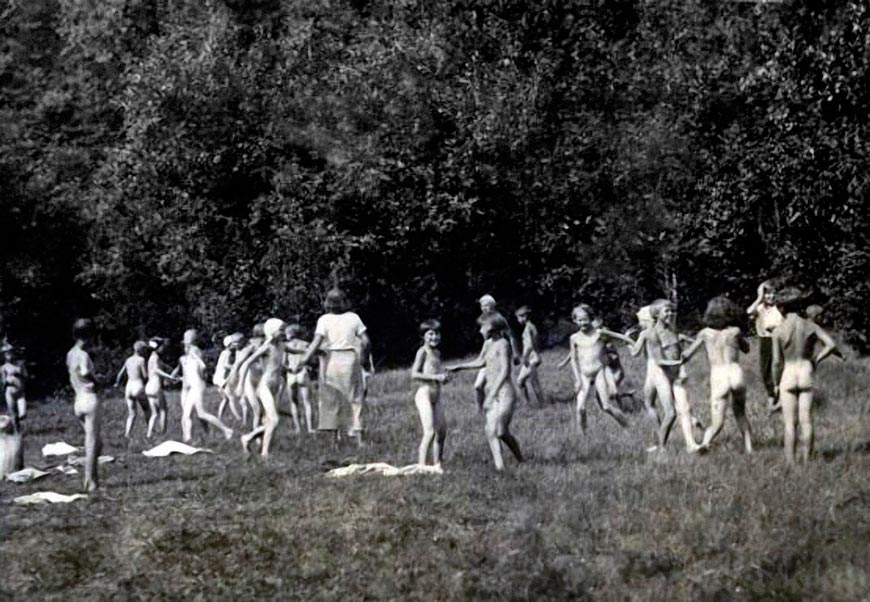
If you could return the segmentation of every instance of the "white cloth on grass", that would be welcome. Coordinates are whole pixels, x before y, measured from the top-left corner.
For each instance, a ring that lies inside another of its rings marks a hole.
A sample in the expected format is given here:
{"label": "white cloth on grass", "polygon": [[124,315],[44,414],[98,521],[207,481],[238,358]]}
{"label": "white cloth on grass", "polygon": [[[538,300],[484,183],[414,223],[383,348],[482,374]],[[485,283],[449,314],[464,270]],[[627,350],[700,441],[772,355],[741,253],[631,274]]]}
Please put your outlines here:
{"label": "white cloth on grass", "polygon": [[6,480],[11,482],[20,483],[32,481],[43,477],[49,475],[49,473],[44,471],[30,467],[26,467],[23,469],[6,475]]}
{"label": "white cloth on grass", "polygon": [[211,449],[193,447],[180,442],[168,440],[151,449],[141,452],[147,457],[165,457],[175,453],[189,455],[199,453],[213,453]]}
{"label": "white cloth on grass", "polygon": [[389,464],[380,462],[381,463],[357,464],[353,464],[328,471],[327,476],[333,478],[340,478],[358,474],[378,474],[384,476],[433,475],[440,475],[444,473],[443,469],[439,466],[413,464],[400,467],[396,467]]}
{"label": "white cloth on grass", "polygon": [[65,495],[49,491],[44,491],[14,498],[13,501],[16,504],[25,505],[51,503],[68,503],[80,499],[86,499],[88,495],[82,494]]}
{"label": "white cloth on grass", "polygon": [[[86,463],[86,457],[82,456],[71,456],[67,458],[67,464],[74,466],[84,466]],[[113,456],[105,455],[100,455],[97,460],[98,464],[101,464],[114,462],[115,458]]]}
{"label": "white cloth on grass", "polygon": [[61,465],[55,467],[55,470],[66,475],[78,475],[78,470],[72,466],[65,464]]}
{"label": "white cloth on grass", "polygon": [[80,451],[79,448],[74,447],[62,441],[54,443],[46,444],[42,449],[42,456],[59,456],[68,455]]}

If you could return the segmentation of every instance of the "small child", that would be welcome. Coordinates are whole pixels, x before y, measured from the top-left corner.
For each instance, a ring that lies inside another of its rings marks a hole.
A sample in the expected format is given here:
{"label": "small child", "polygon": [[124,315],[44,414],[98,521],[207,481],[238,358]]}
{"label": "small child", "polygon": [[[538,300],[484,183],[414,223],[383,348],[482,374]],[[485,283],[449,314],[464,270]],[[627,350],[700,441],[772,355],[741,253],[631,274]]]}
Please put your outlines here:
{"label": "small child", "polygon": [[198,342],[198,332],[194,329],[188,329],[183,336],[184,355],[179,359],[179,365],[172,373],[173,378],[180,370],[182,374],[181,407],[182,411],[181,423],[184,442],[190,442],[192,438],[192,415],[194,410],[204,429],[210,424],[221,430],[228,441],[232,436],[233,430],[205,409],[204,396],[206,388],[205,373],[206,368]]}
{"label": "small child", "polygon": [[[484,321],[492,317],[500,318],[507,325],[507,321],[497,309],[496,301],[492,295],[485,294],[478,299],[481,313],[477,321],[479,328]],[[486,379],[486,369],[480,369],[476,377],[474,386],[477,398],[478,406],[482,407],[483,401],[485,397]],[[508,324],[508,327],[505,335],[510,345],[514,362],[519,362],[517,348],[513,334]],[[485,341],[484,349],[487,343]],[[484,350],[480,352],[483,354]]]}
{"label": "small child", "polygon": [[143,413],[149,411],[149,405],[145,390],[148,377],[147,373],[146,358],[148,351],[148,346],[145,341],[139,340],[133,344],[133,354],[126,359],[116,378],[115,384],[116,388],[120,386],[120,381],[126,372],[127,378],[124,396],[127,405],[128,413],[125,431],[125,437],[129,439],[138,413],[137,406],[141,407]]}
{"label": "small child", "polygon": [[286,354],[285,359],[287,371],[286,384],[286,393],[290,402],[291,412],[296,425],[297,433],[301,430],[298,417],[297,404],[301,402],[305,416],[307,432],[313,433],[312,407],[310,399],[311,393],[311,380],[307,366],[302,366],[298,373],[294,370],[298,365],[310,342],[302,339],[303,329],[301,325],[295,322],[288,325],[285,330],[286,342]]}
{"label": "small child", "polygon": [[[784,441],[786,462],[794,464],[796,443],[795,438],[796,422],[800,426],[801,461],[808,461],[813,451],[814,437],[812,418],[812,406],[814,394],[814,372],[819,363],[834,352],[836,348],[833,338],[817,324],[801,317],[796,313],[805,305],[803,293],[797,289],[785,289],[777,293],[777,303],[786,313],[785,319],[772,333],[772,371],[777,384],[775,390],[781,405],[784,424]],[[816,345],[822,343],[822,349],[816,353]]]}
{"label": "small child", "polygon": [[607,359],[606,343],[613,340],[631,344],[635,343],[630,338],[602,327],[594,327],[595,314],[591,307],[583,303],[572,310],[572,320],[579,330],[570,337],[571,366],[574,374],[576,397],[576,424],[582,432],[586,433],[586,402],[592,388],[596,391],[598,403],[602,410],[615,419],[620,426],[625,427],[628,422],[621,410],[614,404],[616,397],[616,384],[607,373]]}
{"label": "small child", "polygon": [[523,326],[521,366],[517,382],[518,387],[525,397],[527,404],[531,405],[530,387],[534,392],[539,406],[545,404],[545,399],[538,375],[538,367],[541,363],[538,330],[531,320],[531,307],[523,306],[515,312],[518,323]]}
{"label": "small child", "polygon": [[509,327],[505,319],[499,315],[489,315],[481,318],[480,333],[485,339],[480,357],[474,361],[449,367],[447,372],[471,369],[485,369],[486,393],[481,406],[485,413],[486,425],[485,432],[492,454],[496,470],[500,472],[505,469],[500,444],[504,443],[520,463],[524,460],[518,443],[509,430],[511,420],[518,393],[511,376],[512,364],[512,350],[508,339]]}
{"label": "small child", "polygon": [[417,352],[411,371],[411,378],[420,384],[414,397],[423,430],[423,435],[418,450],[418,463],[421,467],[426,464],[426,460],[430,446],[432,447],[433,463],[436,467],[440,467],[443,459],[443,452],[446,435],[446,427],[443,404],[441,397],[441,384],[447,382],[449,375],[442,370],[440,351],[437,349],[441,339],[439,320],[427,320],[420,324],[420,331],[423,337],[423,344]]}
{"label": "small child", "polygon": [[99,485],[97,460],[101,449],[100,427],[101,413],[101,404],[96,392],[93,364],[88,352],[94,333],[94,326],[90,319],[77,319],[73,326],[74,345],[67,354],[66,362],[72,387],[75,393],[74,412],[82,425],[85,435],[85,448],[86,454],[83,485],[84,490],[90,492],[96,490]]}
{"label": "small child", "polygon": [[163,385],[163,379],[180,380],[168,373],[168,368],[161,360],[161,354],[165,351],[166,339],[159,337],[153,337],[148,344],[151,350],[147,365],[147,372],[148,378],[145,388],[145,392],[151,411],[151,417],[149,421],[146,437],[150,438],[157,420],[160,424],[160,432],[165,435],[167,426],[167,405]]}
{"label": "small child", "polygon": [[244,337],[241,333],[234,333],[224,337],[222,342],[224,348],[219,355],[212,379],[213,384],[217,387],[221,398],[217,413],[217,417],[222,420],[225,409],[228,404],[232,414],[237,420],[242,417],[236,406],[237,399],[231,388],[224,387],[227,381],[233,365],[236,354]]}
{"label": "small child", "polygon": [[16,430],[18,427],[18,422],[26,416],[26,409],[25,385],[28,375],[24,363],[19,356],[19,351],[5,340],[2,347],[5,362],[0,368],[0,379],[5,389],[4,393],[8,414],[13,417]]}
{"label": "small child", "polygon": [[729,398],[738,427],[742,435],[746,452],[752,453],[751,430],[745,411],[746,388],[742,368],[738,362],[739,354],[749,352],[749,343],[743,335],[740,326],[742,321],[740,308],[728,298],[720,296],[713,299],[709,302],[703,318],[706,327],[699,331],[695,340],[683,353],[683,358],[688,361],[701,345],[705,345],[710,371],[710,389],[711,423],[704,433],[699,449],[708,449],[713,439],[720,431],[724,422],[725,409]]}
{"label": "small child", "polygon": [[261,406],[256,393],[262,373],[262,360],[251,363],[245,375],[240,375],[240,368],[247,358],[262,345],[264,338],[263,323],[256,323],[253,327],[250,339],[247,344],[238,351],[224,387],[232,389],[232,395],[241,400],[242,425],[247,424],[247,411],[250,406],[253,418],[253,427],[259,426],[261,417]]}
{"label": "small child", "polygon": [[760,371],[767,394],[768,410],[774,410],[778,405],[774,391],[776,385],[772,370],[772,332],[783,322],[783,316],[776,304],[777,291],[772,280],[767,280],[759,285],[756,299],[747,310],[748,315],[755,319],[755,328],[759,341],[759,357]]}
{"label": "small child", "polygon": [[261,424],[255,424],[254,429],[240,438],[243,448],[247,453],[249,443],[256,438],[262,437],[261,456],[268,456],[273,435],[279,421],[277,402],[281,397],[286,382],[285,365],[286,348],[284,338],[285,323],[277,318],[269,318],[263,325],[264,342],[246,358],[240,369],[240,376],[244,378],[250,367],[262,357],[263,372],[258,384],[256,394],[263,407],[263,418]]}

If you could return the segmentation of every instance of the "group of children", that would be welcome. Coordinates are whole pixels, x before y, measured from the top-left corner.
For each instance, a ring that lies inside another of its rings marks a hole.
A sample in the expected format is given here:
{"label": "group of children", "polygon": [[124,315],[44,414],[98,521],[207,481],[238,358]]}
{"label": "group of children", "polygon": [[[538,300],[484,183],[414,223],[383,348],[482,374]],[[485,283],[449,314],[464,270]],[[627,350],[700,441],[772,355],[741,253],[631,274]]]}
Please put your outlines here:
{"label": "group of children", "polygon": [[[629,423],[619,404],[623,372],[615,345],[626,344],[632,356],[644,355],[647,364],[642,396],[646,412],[657,420],[657,442],[650,450],[665,450],[673,425],[678,422],[688,453],[707,450],[722,428],[727,405],[731,406],[747,452],[752,452],[751,428],[745,413],[746,383],[738,356],[750,348],[741,326],[747,314],[754,319],[760,342],[759,359],[770,411],[783,411],[786,460],[794,462],[797,437],[801,444],[800,459],[808,460],[813,446],[812,408],[814,371],[819,362],[838,352],[832,337],[814,321],[821,308],[805,304],[806,297],[795,289],[774,290],[769,281],[759,286],[757,299],[745,312],[724,296],[710,300],[703,318],[705,326],[692,339],[675,331],[676,305],[660,299],[638,311],[638,327],[623,334],[605,328],[592,308],[583,303],[572,309],[571,318],[578,330],[570,337],[569,354],[560,365],[570,364],[574,381],[574,426],[585,434],[588,399],[594,395],[599,407],[623,428]],[[140,410],[148,415],[146,437],[167,431],[166,381],[181,381],[182,436],[185,442],[191,441],[194,414],[205,429],[212,424],[229,440],[234,430],[222,421],[226,407],[245,429],[251,416],[251,430],[240,437],[244,449],[259,439],[261,455],[267,455],[279,420],[278,405],[288,399],[294,430],[302,431],[297,405],[301,405],[307,431],[312,432],[311,380],[307,365],[323,341],[337,339],[325,349],[341,354],[346,336],[336,336],[337,331],[364,336],[365,329],[357,315],[344,309],[334,311],[332,333],[325,317],[313,344],[302,338],[302,326],[275,318],[256,324],[248,341],[240,332],[225,336],[212,381],[222,399],[215,415],[205,407],[206,366],[195,329],[186,331],[182,339],[184,352],[173,370],[161,360],[168,341],[159,337],[137,342],[114,381],[117,387],[126,374],[124,396],[128,411],[124,434],[130,437]],[[540,405],[546,401],[538,374],[541,358],[539,336],[527,305],[516,311],[517,321],[523,328],[519,344],[490,294],[479,299],[481,313],[478,322],[484,342],[476,360],[444,367],[439,353],[440,322],[430,319],[419,325],[423,342],[414,359],[410,375],[419,385],[414,398],[424,432],[418,450],[418,464],[425,465],[431,448],[434,465],[441,466],[447,429],[441,387],[455,371],[478,370],[474,388],[496,470],[503,471],[502,443],[522,462],[522,450],[508,427],[521,392],[529,403],[534,395]],[[98,487],[97,464],[100,448],[100,406],[88,346],[94,334],[91,320],[76,320],[73,329],[75,344],[65,358],[75,396],[74,410],[84,429],[86,458],[84,484],[86,491]],[[694,437],[694,427],[700,424],[692,415],[686,388],[686,364],[703,345],[709,363],[711,420],[699,443]],[[26,372],[14,348],[5,341],[2,350],[6,362],[0,368],[8,416],[15,433],[26,411],[24,388]],[[352,394],[349,399],[354,407],[354,429],[361,433],[361,398]],[[513,366],[520,365],[516,379]]]}
{"label": "group of children", "polygon": [[[769,281],[760,285],[758,299],[744,312],[728,298],[720,296],[710,300],[703,317],[704,326],[693,339],[676,332],[676,306],[664,298],[640,309],[637,315],[640,331],[636,339],[605,328],[589,304],[576,305],[570,317],[578,330],[570,337],[568,357],[559,366],[570,363],[575,385],[574,425],[586,433],[586,404],[593,391],[599,407],[623,428],[629,423],[618,403],[623,372],[615,343],[628,344],[632,356],[642,355],[647,359],[642,401],[648,413],[657,420],[657,444],[648,449],[664,451],[674,424],[678,422],[688,453],[706,451],[723,427],[726,406],[731,405],[747,454],[752,452],[751,428],[745,412],[746,386],[738,355],[749,352],[749,342],[741,327],[747,316],[754,318],[761,342],[760,358],[762,375],[769,394],[769,410],[783,412],[786,461],[794,462],[796,425],[800,425],[801,460],[809,460],[813,444],[812,407],[814,370],[818,363],[837,351],[835,341],[814,320],[822,311],[818,305],[807,306],[807,296],[796,289],[775,290]],[[541,361],[537,332],[526,305],[517,311],[517,320],[524,328],[519,353],[507,321],[495,310],[495,300],[488,294],[479,300],[482,312],[478,321],[484,343],[477,360],[443,368],[437,348],[440,338],[440,324],[430,319],[420,325],[423,341],[410,374],[420,384],[415,399],[424,433],[418,451],[418,463],[425,465],[430,445],[436,467],[442,460],[446,431],[440,387],[455,370],[480,369],[475,385],[478,402],[485,414],[485,429],[496,470],[503,470],[502,443],[522,462],[520,446],[508,429],[520,388],[530,401],[530,387],[541,404],[544,400],[537,373]],[[686,387],[687,363],[703,345],[709,365],[711,421],[699,443],[694,436],[694,427],[701,424],[692,414]],[[512,363],[521,363],[518,379],[512,377]]]}

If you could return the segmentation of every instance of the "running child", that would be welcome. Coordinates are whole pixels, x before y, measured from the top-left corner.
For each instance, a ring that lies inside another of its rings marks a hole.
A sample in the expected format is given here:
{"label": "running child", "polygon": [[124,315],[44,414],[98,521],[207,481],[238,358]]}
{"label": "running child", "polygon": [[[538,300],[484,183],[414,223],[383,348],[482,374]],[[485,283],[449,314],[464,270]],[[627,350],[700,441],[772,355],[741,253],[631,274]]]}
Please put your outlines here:
{"label": "running child", "polygon": [[474,361],[449,367],[447,372],[471,369],[485,369],[486,391],[482,406],[485,413],[486,426],[485,431],[497,472],[503,471],[504,465],[500,443],[505,444],[519,462],[523,461],[519,444],[509,431],[509,427],[518,394],[511,375],[512,365],[512,349],[508,339],[509,327],[505,319],[499,315],[490,315],[481,318],[480,334],[486,339],[480,357]]}
{"label": "running child", "polygon": [[752,453],[751,430],[745,410],[746,389],[743,370],[738,361],[740,353],[749,353],[749,343],[741,331],[742,318],[740,308],[726,297],[721,296],[713,299],[709,302],[703,318],[706,327],[699,331],[694,342],[683,353],[684,360],[688,360],[701,346],[705,345],[710,371],[710,389],[711,423],[704,433],[700,448],[707,449],[715,436],[721,431],[724,422],[725,410],[729,400],[747,453]]}
{"label": "running child", "polygon": [[261,414],[261,406],[256,393],[262,373],[262,361],[252,362],[243,378],[240,374],[240,368],[247,358],[262,345],[264,340],[263,323],[258,323],[253,326],[251,337],[246,345],[236,353],[234,363],[225,383],[224,387],[240,401],[243,426],[247,423],[247,409],[251,409],[253,420],[252,427],[260,426]]}
{"label": "running child", "polygon": [[184,442],[190,442],[192,438],[192,415],[194,410],[203,428],[207,431],[207,425],[211,424],[222,431],[226,439],[232,438],[233,431],[215,416],[207,411],[204,404],[204,396],[206,388],[205,371],[206,367],[201,351],[197,344],[199,335],[195,329],[190,329],[184,332],[182,343],[184,347],[184,353],[179,360],[179,366],[173,371],[172,376],[176,375],[180,369],[182,376],[181,407],[182,411],[181,423]]}
{"label": "running child", "polygon": [[[794,464],[796,444],[795,437],[796,424],[799,425],[800,459],[804,462],[808,461],[813,451],[814,437],[812,418],[812,407],[814,392],[814,375],[817,365],[836,350],[836,344],[832,337],[818,325],[798,315],[798,311],[805,305],[802,293],[796,289],[786,289],[777,293],[777,302],[786,313],[784,320],[772,333],[772,370],[777,385],[775,390],[782,410],[784,425],[784,441],[786,462]],[[823,345],[816,353],[817,344]]]}
{"label": "running child", "polygon": [[434,465],[440,467],[443,459],[444,445],[447,434],[443,403],[441,399],[441,384],[447,382],[449,376],[442,368],[440,352],[438,348],[441,339],[440,324],[438,320],[427,320],[420,324],[420,331],[423,336],[423,344],[417,352],[411,371],[411,378],[419,383],[415,396],[415,403],[420,417],[423,433],[418,450],[418,464],[422,466],[426,464],[426,459],[431,445]]}
{"label": "running child", "polygon": [[146,435],[147,439],[151,437],[156,423],[159,422],[161,434],[165,434],[167,426],[167,405],[163,383],[164,379],[181,380],[168,373],[168,367],[161,361],[161,355],[164,351],[166,346],[166,340],[160,337],[153,337],[148,344],[151,351],[147,364],[147,381],[145,387],[145,392],[151,412]]}
{"label": "running child", "polygon": [[523,306],[515,312],[518,323],[523,326],[522,341],[522,353],[520,361],[521,365],[517,382],[518,387],[523,394],[527,403],[531,406],[531,397],[529,387],[533,391],[539,406],[544,404],[545,400],[538,374],[538,367],[541,363],[538,331],[531,319],[531,307]]}
{"label": "running child", "polygon": [[[126,359],[116,378],[115,383],[116,388],[120,386],[120,381],[126,372],[127,378],[124,395],[128,411],[125,432],[125,437],[129,439],[138,413],[137,407],[141,407],[143,413],[149,412],[148,400],[145,392],[147,376],[146,356],[148,352],[148,346],[145,341],[139,340],[133,344],[133,354]],[[149,415],[149,424],[152,419]]]}
{"label": "running child", "polygon": [[222,341],[224,349],[220,353],[212,379],[213,384],[217,387],[221,400],[218,408],[217,417],[222,420],[225,409],[228,404],[232,414],[236,419],[240,419],[241,415],[236,406],[237,399],[230,388],[224,387],[226,383],[234,362],[235,356],[244,337],[241,333],[235,333],[230,335],[225,336]]}
{"label": "running child", "polygon": [[95,490],[99,487],[98,468],[98,458],[102,447],[100,435],[101,405],[97,395],[93,364],[88,352],[94,333],[94,326],[90,319],[77,319],[73,326],[74,345],[66,355],[66,362],[72,387],[75,393],[74,412],[82,425],[85,435],[85,460],[83,486],[84,490],[90,492]]}
{"label": "running child", "polygon": [[593,324],[595,317],[593,309],[584,303],[572,309],[572,320],[579,330],[569,338],[572,371],[574,375],[576,399],[575,425],[585,434],[586,430],[586,405],[589,394],[594,389],[597,394],[598,403],[602,410],[615,419],[620,426],[625,427],[628,423],[626,416],[615,404],[616,398],[616,385],[608,376],[606,367],[608,360],[605,346],[608,341],[619,341],[629,344],[635,343],[630,338],[602,327],[596,328]]}
{"label": "running child", "polygon": [[286,343],[286,354],[285,358],[287,371],[286,384],[286,393],[290,403],[291,412],[296,425],[297,432],[301,430],[298,417],[297,404],[301,403],[305,417],[307,433],[314,433],[311,399],[311,379],[307,366],[301,366],[299,372],[295,371],[301,360],[310,342],[302,339],[303,329],[299,323],[292,323],[287,326],[285,331]]}

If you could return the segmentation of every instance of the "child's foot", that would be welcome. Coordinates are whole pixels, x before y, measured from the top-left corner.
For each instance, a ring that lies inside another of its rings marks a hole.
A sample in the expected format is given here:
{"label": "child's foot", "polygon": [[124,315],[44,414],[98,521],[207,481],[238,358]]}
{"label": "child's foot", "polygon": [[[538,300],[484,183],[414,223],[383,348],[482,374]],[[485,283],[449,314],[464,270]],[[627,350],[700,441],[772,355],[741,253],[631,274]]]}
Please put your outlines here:
{"label": "child's foot", "polygon": [[244,435],[240,437],[240,439],[243,450],[246,454],[250,453],[249,447],[250,439],[246,436]]}

